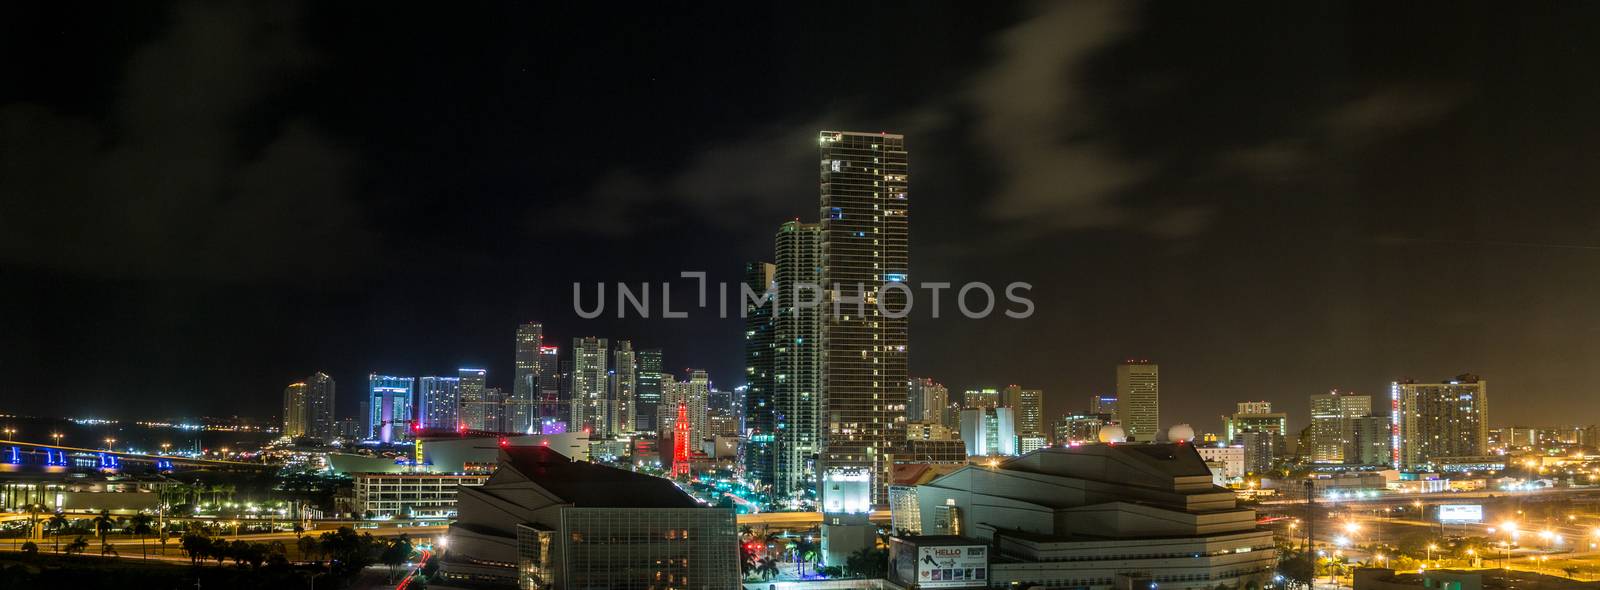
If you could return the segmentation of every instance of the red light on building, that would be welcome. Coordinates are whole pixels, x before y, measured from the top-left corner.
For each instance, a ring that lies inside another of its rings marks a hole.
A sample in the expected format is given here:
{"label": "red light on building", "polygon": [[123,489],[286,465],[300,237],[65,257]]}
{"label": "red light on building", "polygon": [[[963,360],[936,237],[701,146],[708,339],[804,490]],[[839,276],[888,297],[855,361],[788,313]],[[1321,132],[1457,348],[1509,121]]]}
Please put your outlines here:
{"label": "red light on building", "polygon": [[509,441],[506,437],[502,437],[498,439],[499,446],[504,447],[509,446]]}
{"label": "red light on building", "polygon": [[677,415],[673,430],[673,463],[671,473],[672,477],[686,477],[690,475],[690,426],[686,404],[680,402],[677,409]]}

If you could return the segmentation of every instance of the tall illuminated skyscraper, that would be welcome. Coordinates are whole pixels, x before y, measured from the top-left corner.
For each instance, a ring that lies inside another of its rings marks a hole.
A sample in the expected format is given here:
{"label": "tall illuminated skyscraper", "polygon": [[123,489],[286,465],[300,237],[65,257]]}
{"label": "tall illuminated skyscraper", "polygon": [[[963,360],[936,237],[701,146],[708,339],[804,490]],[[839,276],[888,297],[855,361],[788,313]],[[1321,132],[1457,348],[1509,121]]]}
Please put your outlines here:
{"label": "tall illuminated skyscraper", "polygon": [[[748,432],[744,456],[746,478],[755,481],[759,485],[772,485],[775,479],[775,463],[774,456],[777,407],[774,399],[775,387],[775,356],[773,303],[758,305],[745,300],[741,294],[745,321],[744,348],[745,356],[744,427]],[[763,262],[746,263],[744,286],[750,293],[763,294],[772,290],[775,284],[776,264]]]}
{"label": "tall illuminated skyscraper", "polygon": [[609,344],[606,338],[591,337],[574,338],[573,345],[571,387],[571,416],[569,424],[571,431],[588,430],[595,441],[611,434],[608,430],[610,409],[609,398]]}
{"label": "tall illuminated skyscraper", "polygon": [[658,412],[663,399],[662,364],[662,351],[658,349],[644,349],[635,352],[636,367],[635,402],[635,430],[642,432],[657,432],[658,436],[666,436],[665,432],[658,432]]}
{"label": "tall illuminated skyscraper", "polygon": [[1120,420],[1119,411],[1119,401],[1117,397],[1113,395],[1092,395],[1089,406],[1089,414],[1105,416],[1109,420],[1114,422]]}
{"label": "tall illuminated skyscraper", "polygon": [[1009,385],[1002,390],[1000,406],[1014,409],[1015,431],[1019,436],[1047,436],[1043,414],[1043,391],[1036,389],[1024,389],[1017,385]]}
{"label": "tall illuminated skyscraper", "polygon": [[461,426],[460,413],[460,377],[425,376],[418,379],[417,396],[417,418],[422,428],[454,430]]}
{"label": "tall illuminated skyscraper", "polygon": [[537,363],[539,367],[537,381],[538,419],[543,420],[556,420],[564,423],[570,418],[569,411],[563,405],[561,394],[563,377],[560,366],[559,347],[543,345],[539,347]]}
{"label": "tall illuminated skyscraper", "polygon": [[620,340],[612,354],[611,389],[612,410],[609,431],[613,433],[632,433],[635,429],[636,418],[637,372],[637,357],[629,340]]}
{"label": "tall illuminated skyscraper", "polygon": [[1130,359],[1117,366],[1117,378],[1118,408],[1122,427],[1130,440],[1145,442],[1155,441],[1160,429],[1160,403],[1159,366],[1147,360],[1134,360]]}
{"label": "tall illuminated skyscraper", "polygon": [[283,423],[282,434],[287,437],[294,438],[306,436],[308,429],[308,416],[306,394],[307,385],[303,382],[297,382],[286,387],[283,397]]}
{"label": "tall illuminated skyscraper", "polygon": [[477,431],[498,432],[501,426],[495,418],[499,415],[498,408],[494,407],[499,401],[490,398],[487,388],[486,370],[478,368],[459,368],[458,373],[459,423],[467,429]]}
{"label": "tall illuminated skyscraper", "polygon": [[1452,380],[1440,383],[1419,383],[1409,380],[1396,382],[1391,385],[1392,418],[1395,441],[1393,448],[1393,463],[1400,471],[1419,471],[1435,467],[1442,457],[1456,458],[1483,457],[1488,455],[1487,382],[1476,375],[1463,373]]}
{"label": "tall illuminated skyscraper", "polygon": [[682,390],[683,399],[689,407],[692,440],[699,441],[709,436],[707,409],[712,387],[706,370],[690,370],[686,387]]}
{"label": "tall illuminated skyscraper", "polygon": [[506,427],[509,432],[527,433],[539,419],[539,375],[540,371],[539,352],[543,344],[543,326],[537,322],[528,322],[518,326],[516,334],[512,393],[505,402]]}
{"label": "tall illuminated skyscraper", "polygon": [[907,309],[909,289],[881,289],[885,283],[905,283],[909,278],[909,166],[903,135],[896,134],[825,131],[820,133],[821,252],[824,312],[822,421],[825,427],[819,468],[870,472],[873,505],[884,506],[894,447],[905,444],[904,386],[908,380],[908,318],[883,313]]}
{"label": "tall illuminated skyscraper", "polygon": [[[801,496],[816,486],[816,459],[822,434],[821,419],[823,309],[819,306],[800,305],[797,299],[820,300],[821,268],[821,225],[791,221],[783,224],[775,236],[775,274],[773,280],[779,302],[773,317],[773,390],[775,446],[774,494],[781,498]],[[804,285],[816,286],[809,290]]]}
{"label": "tall illuminated skyscraper", "polygon": [[908,422],[919,422],[927,424],[939,424],[943,422],[943,416],[949,404],[949,396],[948,389],[943,385],[929,378],[911,378],[909,384],[907,403],[907,416]]}
{"label": "tall illuminated skyscraper", "polygon": [[410,438],[410,430],[414,419],[413,408],[413,398],[414,380],[409,377],[403,377],[380,375],[374,373],[369,375],[370,423],[373,431],[368,435],[382,443],[401,442]]}
{"label": "tall illuminated skyscraper", "polygon": [[335,382],[328,374],[317,372],[305,380],[306,388],[306,423],[307,435],[320,441],[332,441],[340,436],[335,416]]}

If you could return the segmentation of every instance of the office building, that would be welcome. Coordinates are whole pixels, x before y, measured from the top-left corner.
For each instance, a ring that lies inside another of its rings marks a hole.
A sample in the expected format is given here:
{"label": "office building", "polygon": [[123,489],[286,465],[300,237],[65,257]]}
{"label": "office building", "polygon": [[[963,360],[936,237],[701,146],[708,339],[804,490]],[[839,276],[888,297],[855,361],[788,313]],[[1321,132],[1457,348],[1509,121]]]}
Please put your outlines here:
{"label": "office building", "polygon": [[372,429],[367,436],[384,443],[401,442],[409,439],[411,426],[414,419],[413,410],[414,379],[407,377],[400,377],[374,374],[369,374],[369,424]]}
{"label": "office building", "polygon": [[1242,431],[1257,431],[1272,432],[1282,436],[1287,432],[1287,414],[1278,412],[1272,412],[1270,402],[1245,402],[1239,403],[1236,413],[1223,417],[1223,439],[1230,442]]}
{"label": "office building", "polygon": [[1264,431],[1245,430],[1237,433],[1231,442],[1243,448],[1245,468],[1249,473],[1264,474],[1271,471],[1277,458],[1284,452],[1284,438],[1282,434]]}
{"label": "office building", "polygon": [[520,588],[645,590],[659,588],[726,589],[739,587],[741,573],[735,520],[732,509],[704,507],[668,480],[587,462],[574,461],[541,446],[508,446],[501,452],[498,469],[483,485],[457,488],[458,516],[449,528],[447,548],[441,558],[440,574],[448,584],[481,583],[517,584]]}
{"label": "office building", "polygon": [[564,402],[562,395],[563,385],[565,378],[561,368],[559,346],[541,345],[538,352],[537,362],[538,366],[537,385],[537,416],[540,423],[555,421],[565,423],[570,417],[570,409]]}
{"label": "office building", "polygon": [[635,352],[635,430],[641,432],[657,432],[658,413],[662,399],[662,351],[658,349],[643,349]]}
{"label": "office building", "polygon": [[1129,359],[1118,366],[1116,378],[1119,416],[1122,427],[1129,441],[1153,442],[1160,431],[1160,403],[1159,366],[1147,360],[1135,360]]}
{"label": "office building", "polygon": [[775,267],[774,284],[778,299],[773,319],[773,345],[774,463],[774,494],[781,498],[802,496],[814,490],[816,485],[815,461],[821,441],[822,353],[824,310],[820,305],[801,305],[821,298],[822,273],[821,250],[821,225],[792,221],[782,224],[774,239]]}
{"label": "office building", "polygon": [[1224,481],[1233,481],[1244,477],[1248,470],[1247,454],[1245,446],[1241,445],[1195,445],[1195,449],[1212,470],[1214,475]]}
{"label": "office building", "polygon": [[821,254],[825,315],[822,416],[825,430],[820,457],[821,470],[865,468],[872,476],[872,503],[884,506],[893,444],[904,443],[904,389],[908,376],[908,317],[882,313],[909,309],[909,290],[880,290],[885,283],[909,281],[909,168],[903,135],[896,134],[824,131],[820,134]]}
{"label": "office building", "polygon": [[306,395],[307,385],[303,382],[297,382],[286,387],[283,396],[283,414],[282,435],[289,438],[298,438],[308,435],[308,409]]}
{"label": "office building", "polygon": [[962,409],[979,409],[1000,407],[1000,393],[998,389],[992,388],[965,389],[962,396]]}
{"label": "office building", "polygon": [[1335,390],[1325,394],[1317,394],[1310,396],[1311,419],[1313,448],[1310,455],[1313,462],[1327,464],[1354,463],[1354,431],[1356,419],[1371,414],[1371,397],[1366,395],[1356,395]]}
{"label": "office building", "polygon": [[499,400],[491,399],[487,386],[486,369],[476,368],[459,368],[458,373],[457,386],[459,403],[458,418],[460,423],[458,428],[463,427],[468,430],[484,432],[500,432],[501,426],[496,418],[499,414]]}
{"label": "office building", "polygon": [[927,378],[914,378],[910,380],[907,402],[907,422],[943,423],[943,415],[950,403],[948,390],[944,385]]}
{"label": "office building", "polygon": [[689,371],[689,377],[684,386],[680,388],[682,396],[679,400],[686,404],[689,410],[691,440],[697,443],[710,436],[708,425],[708,405],[710,401],[712,390],[712,386],[706,371],[697,369]]}
{"label": "office building", "polygon": [[512,390],[505,400],[506,431],[524,433],[531,431],[541,418],[540,409],[539,379],[541,365],[539,355],[543,342],[543,325],[537,322],[528,322],[518,326],[515,337],[513,380]]}
{"label": "office building", "polygon": [[[335,422],[335,438],[350,439],[358,439],[363,437],[363,433],[367,431],[365,427],[366,417],[366,413],[364,411],[359,419],[350,417],[342,418]],[[364,407],[369,404],[363,400],[362,405]]]}
{"label": "office building", "polygon": [[460,417],[460,378],[456,377],[425,376],[418,379],[417,396],[418,411],[417,416],[421,428],[454,430],[463,426]]}
{"label": "office building", "polygon": [[983,577],[982,588],[1034,587],[1103,590],[1158,587],[1164,590],[1211,590],[1221,585],[1234,588],[1266,587],[1275,575],[1277,556],[1272,531],[1258,527],[1254,510],[1239,507],[1232,491],[1214,486],[1212,473],[1192,445],[1167,444],[1093,445],[1048,448],[994,465],[970,465],[916,487],[917,521],[926,537],[898,537],[891,540],[891,581],[906,586],[921,578],[918,554],[927,555],[924,545],[957,545],[978,561],[961,578]]}
{"label": "office building", "polygon": [[971,408],[962,410],[961,417],[960,435],[965,445],[967,454],[971,456],[1018,455],[1014,409],[999,407],[997,408]]}
{"label": "office building", "polygon": [[457,511],[456,495],[459,487],[482,485],[490,476],[482,473],[403,473],[352,473],[353,484],[354,513],[366,518],[453,518]]}
{"label": "office building", "polygon": [[636,421],[637,371],[637,358],[629,340],[620,340],[612,355],[611,388],[611,395],[613,410],[611,414],[611,424],[607,430],[614,434],[629,434],[633,432]]}
{"label": "office building", "polygon": [[1393,454],[1393,425],[1391,417],[1386,415],[1371,415],[1354,419],[1352,444],[1353,454],[1347,458],[1346,462],[1367,466],[1391,465]]}
{"label": "office building", "polygon": [[1043,390],[1031,389],[1023,389],[1017,385],[1008,385],[1001,393],[1000,405],[1011,408],[1015,411],[1017,432],[1019,436],[1042,436],[1046,434],[1043,415]]}
{"label": "office building", "polygon": [[317,372],[305,380],[306,388],[306,434],[314,439],[326,442],[341,437],[335,417],[335,381],[325,373]]}
{"label": "office building", "polygon": [[1054,440],[1059,444],[1080,444],[1098,441],[1101,428],[1110,422],[1108,415],[1104,414],[1073,412],[1065,415],[1058,419],[1054,429]]}
{"label": "office building", "polygon": [[1395,440],[1392,462],[1401,471],[1419,471],[1438,464],[1490,455],[1487,439],[1487,382],[1474,374],[1463,374],[1452,380],[1440,383],[1420,383],[1409,380],[1392,383],[1391,388],[1392,416]]}
{"label": "office building", "polygon": [[607,429],[611,409],[609,397],[609,343],[606,338],[591,337],[574,338],[572,350],[571,395],[571,414],[569,420],[569,429],[589,431],[594,439],[603,439],[610,435]]}
{"label": "office building", "polygon": [[1088,414],[1106,415],[1108,421],[1113,422],[1118,421],[1118,398],[1114,396],[1098,395],[1092,395],[1090,401]]}

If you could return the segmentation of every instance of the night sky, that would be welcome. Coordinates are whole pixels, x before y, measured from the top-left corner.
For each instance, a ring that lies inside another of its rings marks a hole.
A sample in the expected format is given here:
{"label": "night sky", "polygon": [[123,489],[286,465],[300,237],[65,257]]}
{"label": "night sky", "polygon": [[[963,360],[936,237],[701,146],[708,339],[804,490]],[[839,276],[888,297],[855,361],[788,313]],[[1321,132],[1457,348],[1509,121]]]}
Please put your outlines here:
{"label": "night sky", "polygon": [[[919,308],[911,330],[911,371],[959,389],[1015,383],[1045,389],[1049,414],[1084,407],[1090,393],[1110,392],[1118,359],[1146,357],[1162,364],[1163,424],[1186,421],[1205,432],[1238,400],[1271,399],[1303,425],[1308,395],[1336,388],[1380,395],[1395,377],[1440,380],[1470,370],[1489,380],[1493,425],[1600,422],[1600,35],[1600,4],[1546,3],[1486,8],[1461,3],[1011,4],[861,3],[452,6],[357,3],[12,4],[0,20],[0,411],[128,418],[236,414],[276,417],[284,385],[320,369],[338,379],[342,412],[354,413],[369,371],[418,376],[487,365],[491,384],[509,388],[515,324],[540,319],[565,348],[573,336],[599,335],[665,349],[669,368],[706,368],[722,388],[741,382],[743,323],[700,312],[688,320],[580,320],[572,309],[572,282],[660,282],[697,269],[736,282],[745,260],[768,259],[778,223],[818,217],[815,132],[822,129],[904,132],[911,156],[912,281],[1030,281],[1038,313],[1029,320],[963,320],[948,303],[938,321]],[[690,283],[677,278],[673,302],[690,302]]]}

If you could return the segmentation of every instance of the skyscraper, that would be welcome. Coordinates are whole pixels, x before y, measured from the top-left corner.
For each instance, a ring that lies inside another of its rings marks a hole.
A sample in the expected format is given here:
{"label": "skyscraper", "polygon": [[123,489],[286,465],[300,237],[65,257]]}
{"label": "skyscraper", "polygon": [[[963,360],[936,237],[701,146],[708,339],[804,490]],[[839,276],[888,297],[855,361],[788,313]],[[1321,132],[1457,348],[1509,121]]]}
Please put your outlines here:
{"label": "skyscraper", "polygon": [[1160,411],[1159,365],[1147,360],[1135,360],[1129,359],[1117,367],[1117,390],[1119,417],[1123,429],[1129,440],[1144,442],[1154,441],[1160,431]]}
{"label": "skyscraper", "polygon": [[498,432],[502,426],[494,419],[500,414],[494,406],[500,401],[491,399],[487,390],[486,370],[478,368],[459,368],[458,375],[459,423],[467,429],[477,431]]}
{"label": "skyscraper", "polygon": [[960,416],[961,423],[960,430],[968,456],[1017,455],[1017,436],[1015,428],[1015,413],[1011,408],[1003,407],[994,408],[971,408],[962,410]]}
{"label": "skyscraper", "polygon": [[1116,396],[1098,395],[1093,395],[1090,402],[1088,414],[1092,414],[1105,416],[1106,420],[1112,421],[1116,421],[1120,420],[1119,411],[1119,401]]}
{"label": "skyscraper", "polygon": [[712,386],[706,370],[691,370],[686,385],[682,390],[683,397],[682,401],[686,402],[690,411],[691,435],[696,444],[710,435],[707,423],[708,414],[707,405],[711,396]]}
{"label": "skyscraper", "polygon": [[658,412],[662,399],[662,351],[658,349],[644,349],[635,352],[636,365],[635,404],[635,430],[642,432],[657,432],[657,436],[665,436],[664,432],[658,432]]}
{"label": "skyscraper", "polygon": [[775,447],[774,494],[783,498],[801,496],[816,485],[815,462],[822,434],[821,423],[823,309],[819,306],[800,305],[822,296],[816,289],[807,290],[804,285],[821,286],[821,225],[793,221],[784,223],[775,236],[775,285],[778,301],[773,320],[773,388]]}
{"label": "skyscraper", "polygon": [[613,353],[611,379],[611,396],[613,409],[609,431],[613,433],[632,433],[635,429],[636,418],[637,372],[637,359],[630,340],[619,340]]}
{"label": "skyscraper", "polygon": [[977,389],[969,389],[963,392],[962,401],[962,407],[966,409],[976,409],[1000,407],[1000,393],[998,389],[992,388],[979,388]]}
{"label": "skyscraper", "polygon": [[1393,463],[1401,471],[1418,471],[1438,463],[1441,458],[1483,457],[1490,454],[1487,439],[1487,382],[1474,374],[1462,374],[1452,380],[1440,383],[1419,383],[1409,380],[1391,384],[1392,419],[1395,436]]}
{"label": "skyscraper", "polygon": [[939,424],[943,422],[942,416],[949,403],[948,389],[943,385],[929,378],[912,378],[909,382],[909,387],[907,403],[907,420],[929,424]]}
{"label": "skyscraper", "polygon": [[821,469],[864,470],[872,474],[873,505],[886,505],[886,490],[893,446],[904,443],[904,389],[908,376],[908,321],[904,314],[885,314],[907,309],[909,290],[880,290],[885,283],[906,283],[909,275],[909,166],[902,134],[825,131],[820,134],[821,252],[825,313],[822,420],[826,427],[821,453]]}
{"label": "skyscraper", "polygon": [[[775,478],[775,463],[773,454],[775,443],[776,405],[774,401],[775,357],[773,303],[757,305],[741,297],[744,307],[745,330],[744,339],[745,362],[744,425],[748,432],[744,455],[746,477],[760,485],[771,485]],[[762,262],[747,263],[745,270],[744,285],[749,292],[760,294],[771,292],[774,287],[776,264]]]}
{"label": "skyscraper", "polygon": [[373,429],[369,436],[383,443],[399,442],[410,439],[410,429],[414,419],[413,408],[413,394],[414,382],[413,378],[381,375],[369,374],[370,424]]}
{"label": "skyscraper", "polygon": [[543,343],[543,328],[540,322],[528,322],[518,326],[516,334],[512,393],[507,399],[505,404],[507,428],[511,432],[526,433],[539,419],[539,378],[540,362],[539,353]]}
{"label": "skyscraper", "polygon": [[1313,462],[1329,464],[1356,463],[1355,435],[1356,419],[1371,414],[1371,397],[1366,395],[1355,395],[1334,390],[1326,394],[1315,394],[1310,397],[1310,404],[1313,448],[1310,454]]}
{"label": "skyscraper", "polygon": [[1352,430],[1354,436],[1351,447],[1353,451],[1352,455],[1346,457],[1346,463],[1353,463],[1366,466],[1383,465],[1391,465],[1393,454],[1393,433],[1391,417],[1386,415],[1370,415],[1356,418]]}
{"label": "skyscraper", "polygon": [[294,439],[308,434],[308,409],[306,397],[307,385],[303,382],[296,382],[286,387],[283,396],[283,422],[282,435]]}
{"label": "skyscraper", "polygon": [[425,376],[418,379],[417,398],[418,409],[417,418],[422,428],[454,430],[461,426],[460,413],[460,378],[456,377]]}
{"label": "skyscraper", "polygon": [[321,441],[332,441],[340,436],[335,416],[335,382],[328,374],[317,372],[305,380],[306,388],[306,427],[308,436]]}
{"label": "skyscraper", "polygon": [[1001,406],[1013,408],[1015,415],[1015,429],[1018,436],[1046,436],[1043,414],[1043,390],[1031,389],[1023,389],[1017,385],[1009,385],[1002,391]]}
{"label": "skyscraper", "polygon": [[592,337],[575,338],[573,342],[571,412],[569,427],[572,431],[588,430],[595,441],[610,436],[608,418],[610,414],[608,372],[608,339]]}
{"label": "skyscraper", "polygon": [[562,383],[562,376],[559,358],[559,346],[541,345],[538,352],[537,398],[538,402],[538,416],[540,420],[556,420],[564,423],[570,418],[569,411],[564,408],[561,397]]}

